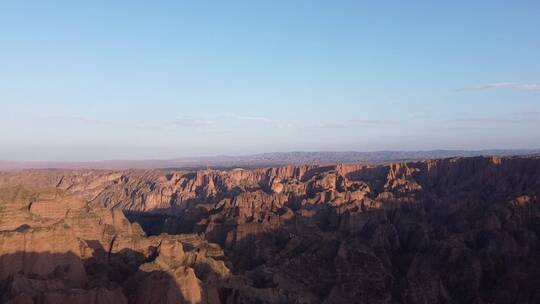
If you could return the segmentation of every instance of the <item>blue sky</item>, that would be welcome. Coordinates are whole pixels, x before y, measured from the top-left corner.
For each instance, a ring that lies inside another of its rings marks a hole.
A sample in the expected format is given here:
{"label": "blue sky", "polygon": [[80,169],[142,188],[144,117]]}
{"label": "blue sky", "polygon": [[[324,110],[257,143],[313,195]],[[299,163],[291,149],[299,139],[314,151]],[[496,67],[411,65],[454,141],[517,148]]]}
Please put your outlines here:
{"label": "blue sky", "polygon": [[540,148],[540,1],[376,1],[290,1],[47,1],[3,1],[0,5],[0,160],[64,160],[149,159],[204,155],[243,154],[280,151],[349,150],[368,151],[383,150],[518,148]]}

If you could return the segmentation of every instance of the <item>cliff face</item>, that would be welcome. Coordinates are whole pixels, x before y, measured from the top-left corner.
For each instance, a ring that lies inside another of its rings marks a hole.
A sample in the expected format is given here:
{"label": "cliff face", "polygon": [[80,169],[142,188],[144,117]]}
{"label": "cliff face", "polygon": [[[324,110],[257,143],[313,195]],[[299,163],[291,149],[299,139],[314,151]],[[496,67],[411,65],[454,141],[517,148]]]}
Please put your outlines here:
{"label": "cliff face", "polygon": [[5,303],[197,303],[203,301],[217,304],[217,285],[231,274],[223,261],[223,253],[219,247],[208,243],[195,235],[163,235],[147,237],[138,224],[128,222],[121,209],[109,209],[92,207],[72,194],[47,188],[31,189],[20,186],[0,188],[0,302]]}
{"label": "cliff face", "polygon": [[[248,170],[182,172],[178,171],[104,171],[94,170],[54,171],[20,171],[0,174],[0,185],[5,192],[0,198],[0,267],[5,299],[26,299],[46,301],[47,297],[84,298],[81,303],[106,303],[106,299],[135,303],[327,303],[538,303],[540,298],[540,160],[536,157],[502,158],[473,157],[381,165],[295,166]],[[147,236],[137,223],[129,223],[123,212],[155,236]],[[28,255],[36,255],[36,262],[28,264]],[[68,285],[82,291],[74,295]],[[39,240],[55,240],[50,245]]]}

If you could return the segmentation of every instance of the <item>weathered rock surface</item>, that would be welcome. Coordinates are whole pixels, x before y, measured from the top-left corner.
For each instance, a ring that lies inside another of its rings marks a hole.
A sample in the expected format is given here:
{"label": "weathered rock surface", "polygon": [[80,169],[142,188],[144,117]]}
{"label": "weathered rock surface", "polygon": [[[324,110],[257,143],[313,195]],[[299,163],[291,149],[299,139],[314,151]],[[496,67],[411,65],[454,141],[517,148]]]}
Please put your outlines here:
{"label": "weathered rock surface", "polygon": [[165,235],[147,237],[138,224],[129,222],[120,209],[108,209],[91,207],[77,197],[61,191],[28,189],[21,186],[1,188],[0,207],[0,217],[2,221],[0,232],[0,302],[5,303],[206,303],[220,303],[217,294],[219,284],[231,275],[223,260],[223,253],[219,246],[210,244],[195,235]]}
{"label": "weathered rock surface", "polygon": [[[170,170],[136,171],[65,170],[12,172],[0,174],[0,185],[6,194],[0,195],[0,274],[4,299],[17,303],[43,303],[49,298],[78,303],[105,303],[109,301],[141,303],[540,303],[540,157],[474,157],[423,161],[385,165],[293,166],[267,169],[187,172]],[[53,240],[53,244],[40,243],[42,239]],[[27,258],[47,252],[48,256]],[[27,188],[48,190],[37,193]]]}

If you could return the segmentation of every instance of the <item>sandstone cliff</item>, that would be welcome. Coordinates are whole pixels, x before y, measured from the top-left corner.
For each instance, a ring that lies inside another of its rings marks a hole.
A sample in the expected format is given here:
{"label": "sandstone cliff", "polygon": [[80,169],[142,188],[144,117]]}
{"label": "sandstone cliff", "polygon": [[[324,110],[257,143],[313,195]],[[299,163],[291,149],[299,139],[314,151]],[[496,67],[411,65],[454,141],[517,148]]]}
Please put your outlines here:
{"label": "sandstone cliff", "polygon": [[[23,301],[46,301],[47,297],[85,303],[106,303],[107,300],[134,303],[315,303],[540,303],[540,204],[540,157],[471,157],[377,165],[297,166],[248,170],[204,170],[193,172],[169,170],[129,171],[71,170],[32,170],[0,174],[0,184],[5,194],[0,197],[0,243],[4,299]],[[41,243],[38,239],[50,239],[55,244]],[[35,262],[29,263],[26,257],[35,254]],[[80,290],[74,295],[67,286]]]}

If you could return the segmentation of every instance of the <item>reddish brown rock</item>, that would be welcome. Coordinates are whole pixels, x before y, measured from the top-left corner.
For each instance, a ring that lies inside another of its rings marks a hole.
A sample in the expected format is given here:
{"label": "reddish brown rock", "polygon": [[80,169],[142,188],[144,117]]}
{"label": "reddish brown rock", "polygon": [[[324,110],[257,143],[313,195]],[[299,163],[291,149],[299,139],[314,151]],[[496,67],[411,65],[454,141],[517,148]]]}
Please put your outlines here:
{"label": "reddish brown rock", "polygon": [[[169,170],[129,171],[72,170],[62,171],[25,171],[0,175],[0,187],[12,187],[8,195],[0,196],[0,240],[4,269],[3,286],[8,286],[4,299],[23,303],[37,299],[33,290],[42,290],[40,301],[47,295],[65,301],[107,301],[124,298],[133,303],[379,303],[535,303],[540,301],[540,205],[540,157],[472,157],[377,165],[299,166],[245,170],[205,170],[190,172]],[[32,264],[25,259],[9,257],[11,253],[31,250],[43,253],[43,248],[57,254],[74,253],[72,257],[37,257]],[[69,292],[66,278],[73,278],[80,293]],[[36,234],[63,244],[41,244]],[[123,212],[154,236],[147,237],[139,225],[128,221]],[[22,191],[27,185],[42,192]]]}

